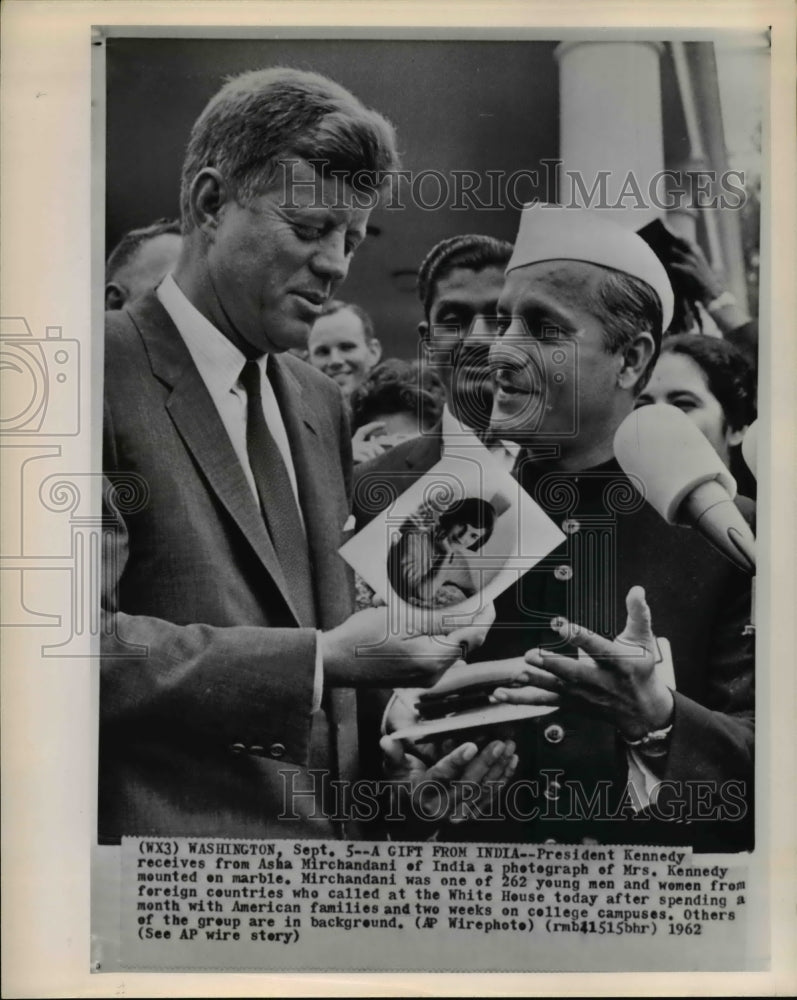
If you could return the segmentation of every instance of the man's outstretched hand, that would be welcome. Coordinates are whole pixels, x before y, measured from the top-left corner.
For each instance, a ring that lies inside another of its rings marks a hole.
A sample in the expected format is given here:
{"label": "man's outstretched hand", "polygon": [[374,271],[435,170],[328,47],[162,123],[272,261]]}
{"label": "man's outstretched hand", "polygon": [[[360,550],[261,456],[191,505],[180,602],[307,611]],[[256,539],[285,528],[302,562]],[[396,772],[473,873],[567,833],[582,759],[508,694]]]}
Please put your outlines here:
{"label": "man's outstretched hand", "polygon": [[499,688],[493,694],[495,701],[520,704],[540,704],[540,690],[558,693],[563,700],[584,704],[612,721],[626,739],[635,740],[650,732],[665,727],[671,720],[674,701],[672,693],[655,670],[658,651],[644,589],[636,585],[630,589],[626,598],[627,620],[623,632],[611,641],[562,618],[554,619],[551,628],[579,650],[578,660],[546,649],[530,649],[524,658],[529,665],[525,678],[535,687]]}

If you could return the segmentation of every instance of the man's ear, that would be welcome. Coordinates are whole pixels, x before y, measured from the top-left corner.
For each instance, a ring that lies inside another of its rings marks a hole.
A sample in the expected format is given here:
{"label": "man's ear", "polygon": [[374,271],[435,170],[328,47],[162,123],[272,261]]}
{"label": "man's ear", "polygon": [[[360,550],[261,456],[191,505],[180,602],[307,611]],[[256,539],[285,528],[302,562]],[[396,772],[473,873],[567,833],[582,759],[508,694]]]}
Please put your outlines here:
{"label": "man's ear", "polygon": [[647,331],[641,331],[625,349],[622,358],[622,366],[619,370],[617,380],[619,386],[625,389],[632,390],[647,370],[655,351],[655,344],[652,334]]}
{"label": "man's ear", "polygon": [[218,226],[221,210],[230,197],[229,187],[220,172],[214,168],[206,167],[197,173],[191,184],[189,196],[189,205],[193,221],[196,228],[206,233],[213,230]]}
{"label": "man's ear", "polygon": [[372,337],[368,344],[369,351],[371,355],[372,366],[376,366],[382,358],[382,347],[380,342],[377,338]]}
{"label": "man's ear", "polygon": [[109,282],[105,287],[105,311],[122,310],[128,295],[121,286],[113,282]]}

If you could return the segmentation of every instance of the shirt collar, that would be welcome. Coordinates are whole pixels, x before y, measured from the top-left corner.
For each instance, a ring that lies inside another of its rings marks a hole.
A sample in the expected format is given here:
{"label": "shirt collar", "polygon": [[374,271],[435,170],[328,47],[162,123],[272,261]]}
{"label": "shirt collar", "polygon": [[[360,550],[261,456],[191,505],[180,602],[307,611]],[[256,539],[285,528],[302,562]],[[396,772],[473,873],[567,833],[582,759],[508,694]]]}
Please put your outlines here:
{"label": "shirt collar", "polygon": [[[208,387],[212,394],[220,394],[235,390],[243,367],[247,359],[239,349],[192,304],[179,287],[170,272],[163,280],[156,290],[158,298],[172,319],[187,347],[203,381]],[[267,354],[258,359],[261,373],[265,375],[268,358]]]}

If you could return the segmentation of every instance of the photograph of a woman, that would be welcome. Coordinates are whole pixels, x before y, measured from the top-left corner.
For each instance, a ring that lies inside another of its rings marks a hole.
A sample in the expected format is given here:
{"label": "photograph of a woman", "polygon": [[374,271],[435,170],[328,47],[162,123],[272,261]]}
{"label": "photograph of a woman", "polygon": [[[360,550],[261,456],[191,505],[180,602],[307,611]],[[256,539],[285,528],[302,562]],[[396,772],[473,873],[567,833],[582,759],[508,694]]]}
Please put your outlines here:
{"label": "photograph of a woman", "polygon": [[479,572],[473,564],[473,554],[489,540],[495,527],[496,511],[491,503],[479,497],[468,497],[457,501],[441,512],[426,503],[404,522],[388,553],[388,578],[392,588],[405,603],[426,607],[449,607],[460,603],[480,590],[482,586]]}

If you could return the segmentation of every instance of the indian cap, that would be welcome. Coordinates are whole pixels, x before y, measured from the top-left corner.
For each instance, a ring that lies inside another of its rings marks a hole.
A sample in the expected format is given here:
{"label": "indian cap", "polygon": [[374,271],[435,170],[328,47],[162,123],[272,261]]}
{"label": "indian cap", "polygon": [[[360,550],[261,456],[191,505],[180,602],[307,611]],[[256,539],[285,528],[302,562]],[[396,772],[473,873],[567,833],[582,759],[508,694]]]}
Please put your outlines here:
{"label": "indian cap", "polygon": [[554,260],[571,260],[591,263],[629,275],[647,283],[658,294],[663,316],[662,330],[666,330],[672,320],[674,303],[673,291],[665,269],[654,252],[638,234],[595,210],[537,203],[524,206],[513,253],[505,271],[536,263]]}

